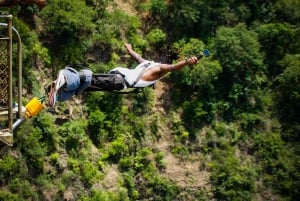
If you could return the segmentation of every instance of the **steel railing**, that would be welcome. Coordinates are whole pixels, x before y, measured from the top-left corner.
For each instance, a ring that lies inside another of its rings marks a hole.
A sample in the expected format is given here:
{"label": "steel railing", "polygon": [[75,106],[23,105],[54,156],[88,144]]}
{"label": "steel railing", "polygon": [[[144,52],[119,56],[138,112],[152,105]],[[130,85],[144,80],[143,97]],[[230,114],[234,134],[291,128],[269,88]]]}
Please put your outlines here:
{"label": "steel railing", "polygon": [[[0,15],[0,20],[6,20],[7,23],[0,22],[0,27],[5,29],[6,34],[0,37],[0,99],[0,105],[1,121],[6,119],[8,128],[0,129],[0,140],[6,144],[12,146],[13,142],[13,129],[14,113],[17,113],[17,118],[21,118],[22,114],[22,45],[20,36],[18,32],[12,25],[12,15]],[[17,111],[14,111],[14,107],[13,84],[13,68],[12,49],[13,33],[16,35],[18,47],[17,48],[17,62],[18,66],[17,79],[17,94],[18,92],[17,101],[18,105],[17,107]]]}

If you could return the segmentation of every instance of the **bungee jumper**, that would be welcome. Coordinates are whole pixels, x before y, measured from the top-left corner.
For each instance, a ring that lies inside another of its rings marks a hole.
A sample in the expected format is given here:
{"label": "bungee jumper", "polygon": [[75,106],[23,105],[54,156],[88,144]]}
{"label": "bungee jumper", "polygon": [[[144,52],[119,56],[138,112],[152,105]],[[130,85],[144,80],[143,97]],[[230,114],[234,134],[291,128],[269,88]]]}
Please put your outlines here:
{"label": "bungee jumper", "polygon": [[174,71],[178,71],[182,69],[187,65],[194,65],[204,56],[209,56],[210,52],[206,49],[198,56],[194,56],[180,61],[174,64],[164,64],[144,59],[138,53],[134,51],[131,44],[125,44],[124,46],[129,53],[139,64],[133,69],[121,67],[117,67],[111,70],[106,74],[96,74],[87,68],[84,68],[78,71],[72,65],[68,65],[63,69],[58,72],[57,79],[50,84],[45,90],[48,97],[47,106],[49,107],[53,107],[57,101],[64,101],[69,99],[73,96],[81,93],[84,91],[117,91],[121,92],[129,88],[138,89],[150,86],[154,84],[168,73]]}
{"label": "bungee jumper", "polygon": [[[46,106],[50,109],[54,107],[57,101],[65,101],[69,99],[73,96],[81,93],[84,91],[115,91],[122,92],[127,89],[130,88],[138,90],[152,85],[165,76],[168,72],[178,71],[182,69],[187,65],[194,65],[204,56],[209,56],[210,52],[206,49],[202,51],[200,55],[191,57],[180,61],[174,64],[164,64],[146,60],[133,50],[131,44],[125,44],[125,47],[132,57],[140,63],[133,69],[121,67],[117,67],[111,70],[106,74],[101,74],[93,73],[89,68],[83,68],[78,71],[73,68],[77,65],[68,65],[63,69],[58,72],[57,79],[53,81],[49,86],[45,88],[46,94],[38,98],[36,97],[30,100],[25,107],[21,106],[24,111],[24,116],[19,117],[17,121],[13,123],[12,130],[18,127],[24,120],[37,115],[45,108],[44,102],[46,102],[46,96],[48,99]],[[11,135],[9,129],[1,129],[1,135]]]}

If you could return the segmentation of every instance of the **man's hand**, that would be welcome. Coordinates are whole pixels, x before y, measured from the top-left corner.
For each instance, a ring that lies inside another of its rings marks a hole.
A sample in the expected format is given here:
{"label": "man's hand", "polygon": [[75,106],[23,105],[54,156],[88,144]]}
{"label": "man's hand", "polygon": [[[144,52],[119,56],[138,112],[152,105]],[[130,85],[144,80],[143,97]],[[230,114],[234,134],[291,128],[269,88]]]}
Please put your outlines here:
{"label": "man's hand", "polygon": [[192,56],[192,57],[186,59],[186,64],[192,65],[196,64],[198,60],[196,56]]}
{"label": "man's hand", "polygon": [[125,46],[125,48],[129,51],[133,50],[132,49],[132,45],[127,43],[123,45]]}

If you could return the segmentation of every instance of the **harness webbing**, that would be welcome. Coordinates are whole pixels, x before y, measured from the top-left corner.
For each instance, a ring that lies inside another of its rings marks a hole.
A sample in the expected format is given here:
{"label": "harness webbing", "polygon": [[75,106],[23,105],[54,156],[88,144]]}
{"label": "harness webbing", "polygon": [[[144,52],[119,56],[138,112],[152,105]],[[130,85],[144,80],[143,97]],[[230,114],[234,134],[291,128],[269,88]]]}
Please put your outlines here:
{"label": "harness webbing", "polygon": [[141,78],[147,69],[147,67],[149,67],[151,63],[149,62],[147,63],[142,66],[143,68],[143,69],[136,79],[131,86],[132,87],[134,88],[137,83]]}

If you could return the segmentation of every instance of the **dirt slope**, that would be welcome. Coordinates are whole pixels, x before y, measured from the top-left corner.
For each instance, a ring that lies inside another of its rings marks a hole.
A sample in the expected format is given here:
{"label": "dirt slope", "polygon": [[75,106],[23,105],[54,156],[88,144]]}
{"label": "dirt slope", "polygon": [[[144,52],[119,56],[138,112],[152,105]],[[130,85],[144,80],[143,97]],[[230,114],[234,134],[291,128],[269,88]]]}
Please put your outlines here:
{"label": "dirt slope", "polygon": [[[180,187],[184,189],[189,188],[193,188],[197,189],[200,188],[204,188],[208,186],[208,182],[209,176],[207,171],[200,171],[200,162],[197,155],[192,156],[193,160],[184,160],[172,154],[170,149],[172,146],[173,140],[169,128],[164,127],[162,131],[163,135],[159,142],[156,144],[156,148],[164,153],[165,169],[162,175],[168,178],[176,183]],[[170,99],[171,101],[170,94],[170,86],[166,82],[160,81],[156,85],[154,92],[155,94],[155,106],[154,110],[162,115],[166,115],[166,107],[171,104]]]}

